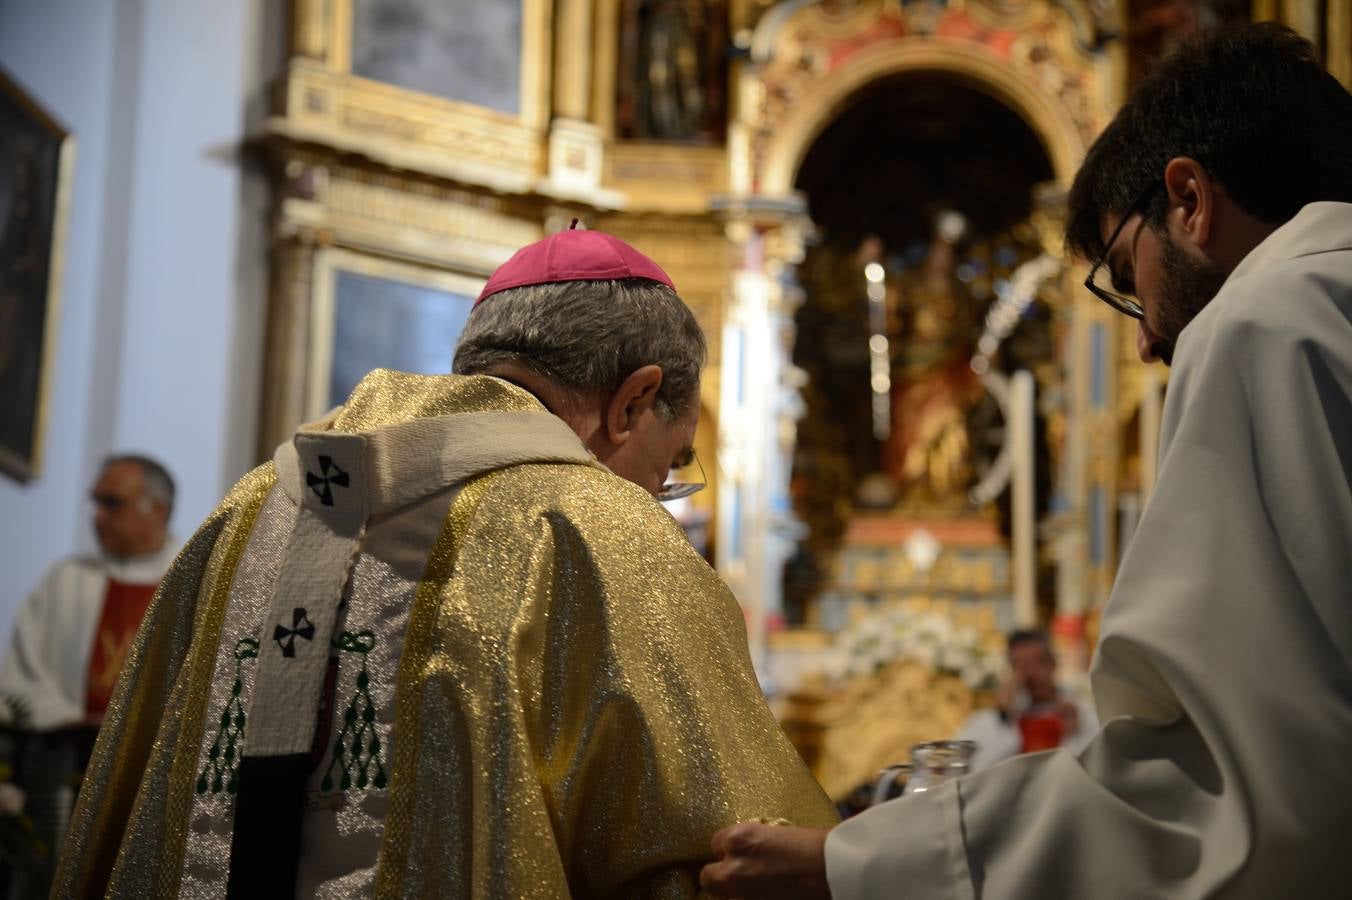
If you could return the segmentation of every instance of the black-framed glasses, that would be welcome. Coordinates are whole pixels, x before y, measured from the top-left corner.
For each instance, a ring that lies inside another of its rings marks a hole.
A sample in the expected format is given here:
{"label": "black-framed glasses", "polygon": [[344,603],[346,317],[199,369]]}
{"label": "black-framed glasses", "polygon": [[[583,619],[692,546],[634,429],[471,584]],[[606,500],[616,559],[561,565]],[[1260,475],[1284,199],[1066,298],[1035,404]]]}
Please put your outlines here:
{"label": "black-framed glasses", "polygon": [[707,477],[698,456],[691,450],[691,462],[681,466],[680,472],[688,472],[693,467],[698,467],[699,481],[674,481],[662,485],[657,494],[657,499],[662,502],[685,498],[703,489],[707,484]]}
{"label": "black-framed glasses", "polygon": [[110,513],[115,513],[128,506],[133,502],[133,498],[122,497],[114,494],[96,493],[90,495],[89,500],[90,504],[97,509],[106,511]]}
{"label": "black-framed glasses", "polygon": [[[1110,252],[1128,220],[1139,211],[1146,200],[1161,183],[1159,180],[1151,180],[1138,194],[1124,213],[1104,246],[1103,251],[1093,264],[1084,284],[1089,291],[1119,312],[1138,320],[1143,319],[1144,313],[1143,308],[1132,292],[1119,290],[1116,286],[1116,281],[1107,260]],[[1100,272],[1106,272],[1110,283],[1106,286],[1096,283]]]}

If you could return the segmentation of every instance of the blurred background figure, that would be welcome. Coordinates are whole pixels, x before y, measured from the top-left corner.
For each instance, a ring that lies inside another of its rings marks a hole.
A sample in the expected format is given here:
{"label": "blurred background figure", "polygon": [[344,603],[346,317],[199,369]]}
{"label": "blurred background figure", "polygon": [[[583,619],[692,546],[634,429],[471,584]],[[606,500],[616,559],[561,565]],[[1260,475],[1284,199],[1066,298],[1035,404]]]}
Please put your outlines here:
{"label": "blurred background figure", "polygon": [[[157,587],[180,545],[167,531],[174,502],[175,483],[162,463],[143,456],[123,454],[106,458],[90,491],[91,520],[98,550],[63,558],[50,567],[15,615],[13,632],[0,675],[0,818],[7,822],[7,838],[0,850],[0,897],[45,896],[52,865],[62,840],[98,731],[129,650]],[[16,593],[19,586],[12,581],[5,587]],[[7,601],[19,606],[20,597],[12,595]]]}
{"label": "blurred background figure", "polygon": [[976,711],[963,726],[957,739],[977,742],[970,770],[976,771],[1019,754],[1066,746],[1077,753],[1098,730],[1098,720],[1092,704],[1074,697],[1058,685],[1056,678],[1057,662],[1046,633],[1034,630],[1020,630],[1012,633],[1008,640],[1009,677],[998,691],[996,707]]}
{"label": "blurred background figure", "polygon": [[52,566],[18,615],[10,648],[0,675],[0,696],[30,730],[43,730],[84,723],[100,723],[128,650],[158,584],[179,547],[167,531],[174,498],[174,482],[163,465],[145,456],[123,455],[107,459],[90,493],[99,553],[66,558]]}

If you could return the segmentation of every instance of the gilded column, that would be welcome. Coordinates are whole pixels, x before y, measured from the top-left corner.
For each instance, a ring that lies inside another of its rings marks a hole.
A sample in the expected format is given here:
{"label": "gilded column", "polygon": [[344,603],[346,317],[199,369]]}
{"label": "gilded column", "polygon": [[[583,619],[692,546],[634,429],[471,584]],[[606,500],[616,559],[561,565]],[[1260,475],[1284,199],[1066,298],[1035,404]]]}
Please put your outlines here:
{"label": "gilded column", "polygon": [[271,458],[274,450],[305,419],[307,385],[304,377],[298,377],[295,361],[308,359],[311,301],[318,235],[309,229],[300,228],[281,234],[274,242],[272,253],[272,277],[262,389],[258,455],[260,461]]}
{"label": "gilded column", "polygon": [[593,4],[588,0],[559,0],[556,13],[554,78],[553,91],[554,116],[581,122],[590,120],[590,101],[593,22],[592,13]]}
{"label": "gilded column", "polygon": [[1013,471],[1010,485],[1012,532],[1011,548],[1015,620],[1018,628],[1032,628],[1038,625],[1036,581],[1036,507],[1035,384],[1032,373],[1021,369],[1011,377],[1008,423],[1013,463]]}
{"label": "gilded column", "polygon": [[[544,191],[562,199],[576,199],[604,208],[614,208],[623,204],[621,196],[601,188],[603,173],[604,130],[595,120],[597,111],[613,105],[613,97],[605,100],[593,96],[593,81],[601,65],[593,61],[593,38],[596,33],[595,4],[589,0],[559,0],[556,19],[552,98],[553,108],[549,134],[548,174],[543,187]],[[613,66],[614,54],[601,53]],[[617,15],[620,9],[616,5],[612,11]]]}
{"label": "gilded column", "polygon": [[1327,4],[1325,37],[1327,50],[1327,68],[1347,89],[1352,90],[1352,3],[1334,1]]}
{"label": "gilded column", "polygon": [[333,0],[296,0],[292,7],[293,11],[293,19],[291,51],[293,57],[301,57],[314,60],[321,63],[328,62],[331,45],[330,36],[332,32]]}
{"label": "gilded column", "polygon": [[1253,0],[1251,9],[1253,21],[1277,21],[1289,26],[1324,49],[1326,68],[1345,86],[1352,90],[1352,4],[1342,0],[1323,2],[1319,0]]}

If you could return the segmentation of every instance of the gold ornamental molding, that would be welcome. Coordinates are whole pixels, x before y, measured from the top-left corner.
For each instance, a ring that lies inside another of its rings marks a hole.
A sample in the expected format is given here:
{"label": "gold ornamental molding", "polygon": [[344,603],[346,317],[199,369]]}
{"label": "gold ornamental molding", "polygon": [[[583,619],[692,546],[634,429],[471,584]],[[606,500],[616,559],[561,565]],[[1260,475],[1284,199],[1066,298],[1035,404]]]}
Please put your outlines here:
{"label": "gold ornamental molding", "polygon": [[1021,77],[1010,62],[974,43],[937,38],[912,36],[880,43],[854,54],[847,62],[794,99],[784,118],[764,126],[769,133],[758,189],[771,194],[790,192],[800,164],[817,136],[849,103],[860,90],[876,80],[899,74],[926,72],[948,73],[1011,107],[1034,128],[1049,155],[1058,182],[1069,183],[1086,149],[1086,137],[1065,104],[1041,91],[1033,80]]}
{"label": "gold ornamental molding", "polygon": [[280,235],[299,228],[326,233],[333,244],[475,274],[487,274],[518,248],[539,239],[543,233],[538,212],[528,201],[458,187],[424,177],[380,168],[338,163],[330,151],[307,151],[284,145],[280,152],[280,195],[278,227]]}
{"label": "gold ornamental molding", "polygon": [[987,27],[1020,30],[1032,26],[1043,13],[1041,4],[1027,0],[976,0],[965,4],[964,8],[975,21]]}
{"label": "gold ornamental molding", "polygon": [[918,742],[953,737],[977,705],[979,699],[960,679],[908,661],[893,663],[877,672],[856,678],[840,686],[807,687],[789,695],[780,716],[782,727],[828,795],[837,800],[843,799],[856,787],[877,777],[883,767],[907,760],[909,748]]}
{"label": "gold ornamental molding", "polygon": [[274,238],[271,250],[271,282],[256,454],[257,461],[270,459],[275,448],[304,419],[307,387],[306,381],[315,255],[325,236],[310,228],[294,227],[286,234]]}
{"label": "gold ornamental molding", "polygon": [[[452,264],[458,263],[488,272],[505,261],[517,248],[541,239],[541,228],[533,221],[523,220],[495,207],[493,200],[465,192],[430,189],[409,191],[390,179],[337,179],[332,182],[327,205],[327,214],[338,233],[371,233],[370,241],[388,241],[391,236],[402,238],[409,255],[425,256]],[[464,246],[446,246],[445,238]],[[410,246],[416,234],[418,247]]]}
{"label": "gold ornamental molding", "polygon": [[284,82],[278,113],[266,123],[269,136],[331,147],[341,151],[357,153],[383,165],[417,171],[501,191],[523,193],[533,189],[544,169],[543,133],[512,116],[379,83],[341,75],[303,60],[293,62]]}
{"label": "gold ornamental molding", "polygon": [[1121,68],[1112,47],[1098,42],[1114,30],[1107,14],[1079,0],[956,0],[944,4],[900,3],[895,0],[857,0],[832,4],[787,0],[765,13],[750,40],[750,62],[742,72],[735,96],[739,116],[730,133],[731,182],[740,190],[780,196],[791,189],[797,170],[816,137],[869,85],[881,79],[913,73],[938,74],[990,95],[1020,115],[1040,137],[1060,185],[1068,184],[1087,147],[1111,113],[1114,73]]}
{"label": "gold ornamental molding", "polygon": [[616,141],[607,145],[603,169],[603,182],[607,188],[623,192],[627,196],[626,208],[636,211],[672,213],[707,213],[714,196],[726,192],[728,183],[727,153],[724,148]]}
{"label": "gold ornamental molding", "polygon": [[537,185],[545,169],[545,140],[548,124],[553,3],[549,0],[522,0],[519,112],[504,112],[365,78],[352,73],[354,0],[291,0],[293,26],[290,64],[277,86],[274,115],[267,123],[268,134],[360,154],[384,165],[405,168],[505,192],[527,193]]}

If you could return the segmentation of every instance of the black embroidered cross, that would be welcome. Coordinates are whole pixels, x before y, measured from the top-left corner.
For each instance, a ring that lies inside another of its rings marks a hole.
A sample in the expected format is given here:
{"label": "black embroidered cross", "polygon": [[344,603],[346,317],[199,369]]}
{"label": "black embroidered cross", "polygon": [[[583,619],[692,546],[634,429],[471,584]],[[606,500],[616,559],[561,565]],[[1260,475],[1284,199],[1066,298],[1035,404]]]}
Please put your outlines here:
{"label": "black embroidered cross", "polygon": [[281,624],[275,626],[273,639],[279,644],[284,657],[295,657],[295,638],[298,636],[307,641],[313,640],[315,632],[315,626],[309,621],[304,608],[294,608],[293,613],[293,623],[290,629]]}
{"label": "black embroidered cross", "polygon": [[334,505],[333,486],[345,488],[349,486],[349,475],[334,462],[330,456],[320,454],[318,458],[322,475],[317,475],[311,471],[306,473],[307,484],[320,498],[323,505],[330,506]]}

